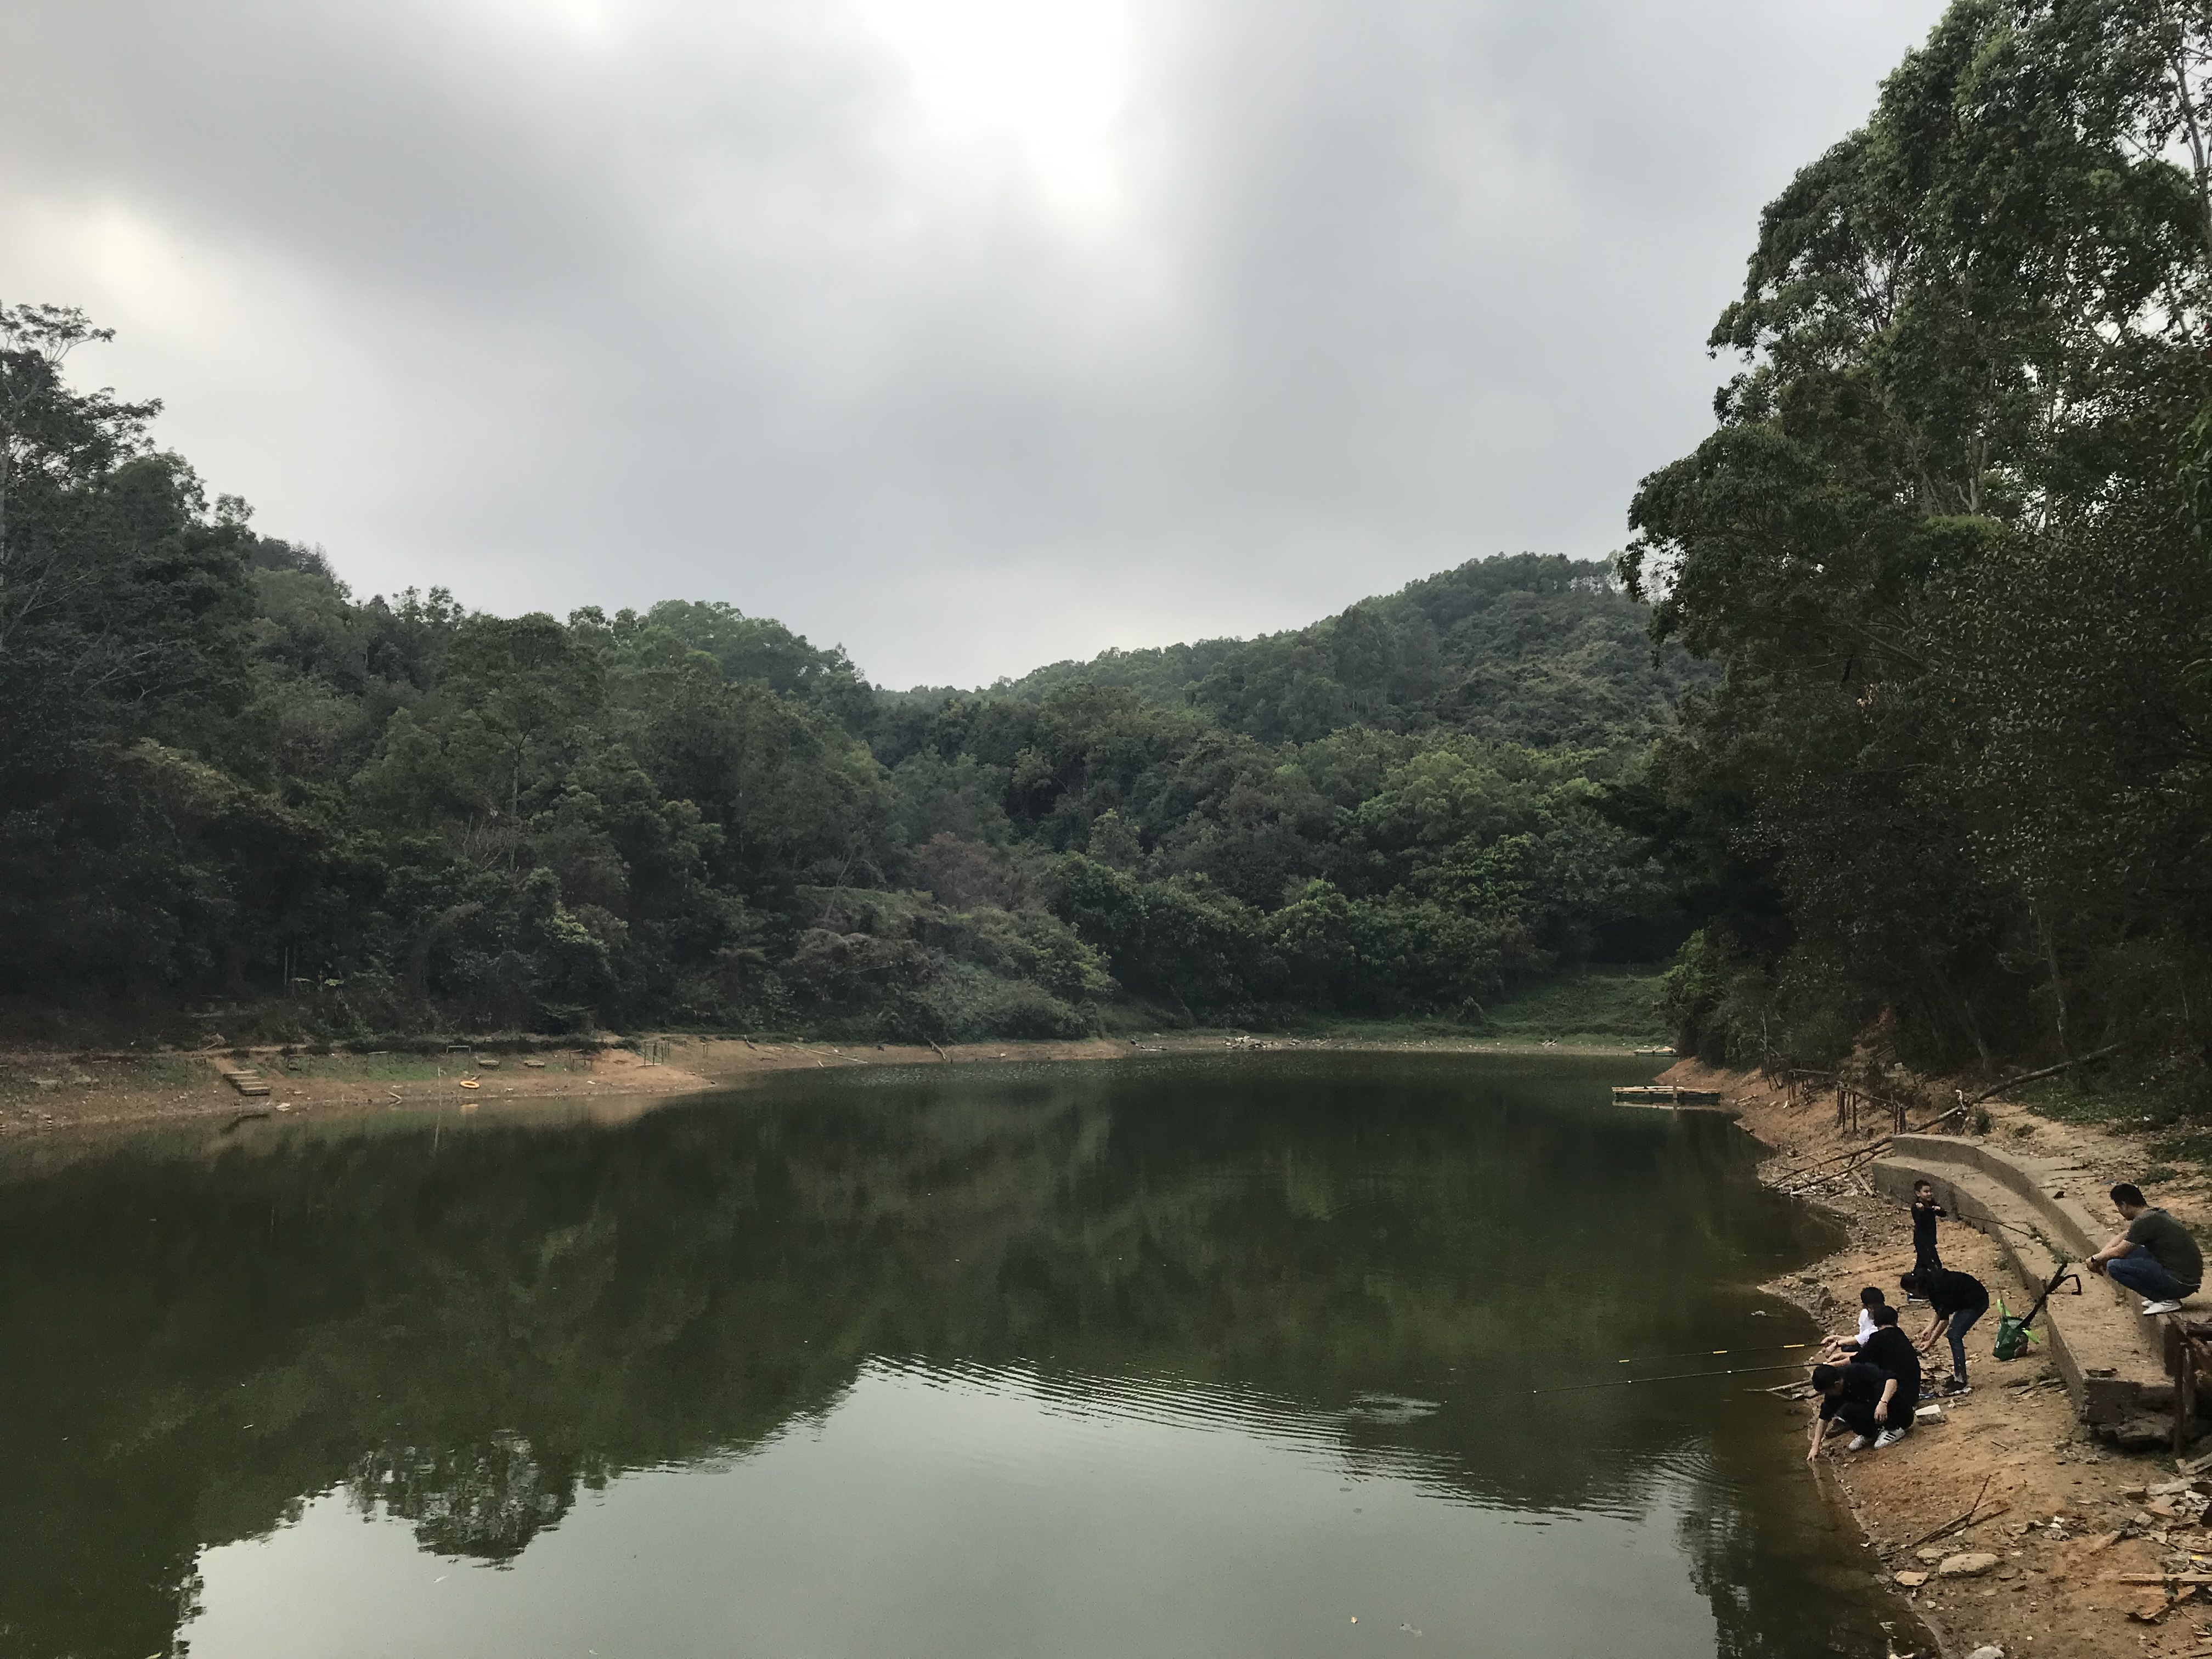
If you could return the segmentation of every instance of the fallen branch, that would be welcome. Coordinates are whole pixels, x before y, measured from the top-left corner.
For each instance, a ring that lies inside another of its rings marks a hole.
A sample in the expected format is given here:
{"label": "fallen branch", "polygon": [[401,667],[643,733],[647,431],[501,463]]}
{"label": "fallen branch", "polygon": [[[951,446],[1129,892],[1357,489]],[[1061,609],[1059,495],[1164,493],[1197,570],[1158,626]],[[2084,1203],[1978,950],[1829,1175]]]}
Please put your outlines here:
{"label": "fallen branch", "polygon": [[2113,1043],[2094,1051],[2042,1068],[2019,1074],[1992,1085],[1973,1097],[1966,1097],[1961,1091],[1958,1103],[1908,1133],[1925,1133],[1993,1097],[2022,1084],[2054,1075],[2077,1064],[2100,1058],[2115,1051],[2121,1045]]}
{"label": "fallen branch", "polygon": [[2133,1585],[2154,1586],[2166,1584],[2203,1585],[2212,1584],[2212,1574],[2195,1570],[2165,1573],[2138,1573],[2107,1575],[2104,1582]]}
{"label": "fallen branch", "polygon": [[1863,1164],[1889,1150],[1893,1143],[1887,1138],[1852,1154],[1852,1161],[1834,1171],[1818,1176],[1808,1182],[1781,1188],[1784,1195],[1800,1195],[1832,1182],[1848,1177]]}
{"label": "fallen branch", "polygon": [[1962,1515],[1901,1547],[1904,1551],[1911,1551],[1972,1523],[1994,1474],[1986,1476],[1972,1505]]}
{"label": "fallen branch", "polygon": [[2115,1042],[2089,1053],[2062,1061],[2055,1065],[2022,1073],[1992,1085],[1953,1109],[1954,1112],[1967,1109],[2015,1086],[2056,1074],[2077,1064],[2100,1058],[2117,1050],[2121,1045]]}
{"label": "fallen branch", "polygon": [[[1840,1160],[1847,1161],[1863,1157],[1870,1148],[1862,1146],[1821,1158],[1808,1164],[1802,1164],[1786,1172],[1783,1179],[1795,1179],[1808,1171]],[[1889,1137],[1886,1137],[1874,1145],[1877,1148],[1888,1146]]]}

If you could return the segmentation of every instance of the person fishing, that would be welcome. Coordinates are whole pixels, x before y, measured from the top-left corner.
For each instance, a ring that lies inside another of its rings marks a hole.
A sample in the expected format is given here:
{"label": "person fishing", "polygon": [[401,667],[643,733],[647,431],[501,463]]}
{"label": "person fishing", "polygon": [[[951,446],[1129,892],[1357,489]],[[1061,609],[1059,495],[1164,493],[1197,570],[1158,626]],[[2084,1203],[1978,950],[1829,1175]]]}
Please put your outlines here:
{"label": "person fishing", "polygon": [[1937,1243],[1936,1221],[1948,1213],[1936,1200],[1932,1182],[1924,1179],[1916,1182],[1910,1207],[1915,1255],[1914,1273],[1942,1270]]}
{"label": "person fishing", "polygon": [[1969,1389],[1964,1341],[1965,1332],[1987,1311],[1990,1301],[1986,1286],[1971,1274],[1948,1269],[1936,1269],[1923,1273],[1910,1273],[1900,1277],[1900,1287],[1926,1301],[1933,1316],[1929,1328],[1917,1345],[1921,1352],[1930,1352],[1938,1338],[1948,1333],[1954,1371],[1941,1390],[1946,1395],[1962,1394]]}
{"label": "person fishing", "polygon": [[1921,1394],[1922,1370],[1918,1351],[1900,1327],[1896,1309],[1885,1304],[1872,1310],[1873,1332],[1867,1339],[1841,1343],[1841,1350],[1861,1363],[1872,1365],[1896,1380],[1897,1386],[1884,1431],[1875,1441],[1876,1449],[1893,1443],[1916,1425],[1915,1413]]}
{"label": "person fishing", "polygon": [[1852,1430],[1854,1437],[1846,1449],[1855,1451],[1886,1443],[1901,1386],[1899,1380],[1869,1364],[1856,1361],[1839,1365],[1824,1364],[1814,1366],[1809,1381],[1822,1401],[1808,1428],[1808,1463],[1814,1463],[1827,1437],[1839,1424]]}
{"label": "person fishing", "polygon": [[1878,1286],[1865,1286],[1860,1292],[1860,1307],[1855,1332],[1850,1338],[1837,1334],[1825,1337],[1823,1359],[1832,1362],[1848,1348],[1853,1351],[1874,1334],[1877,1328],[1876,1311],[1887,1305],[1885,1294]]}
{"label": "person fishing", "polygon": [[2140,1311],[2147,1316],[2179,1312],[2182,1299],[2197,1292],[2202,1284],[2202,1251],[2186,1227],[2162,1207],[2148,1206],[2139,1186],[2123,1182],[2110,1188],[2110,1197],[2127,1224],[2125,1230],[2086,1261],[2088,1267],[2145,1298]]}

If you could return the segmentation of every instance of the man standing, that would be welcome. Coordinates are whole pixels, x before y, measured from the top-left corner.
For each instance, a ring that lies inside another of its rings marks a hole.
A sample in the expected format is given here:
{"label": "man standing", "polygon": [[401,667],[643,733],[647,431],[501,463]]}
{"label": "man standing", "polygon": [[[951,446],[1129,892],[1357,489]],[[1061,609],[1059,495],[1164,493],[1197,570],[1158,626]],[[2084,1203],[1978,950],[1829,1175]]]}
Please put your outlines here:
{"label": "man standing", "polygon": [[2087,1266],[2146,1298],[2140,1311],[2146,1316],[2178,1312],[2181,1299],[2197,1292],[2202,1281],[2202,1253],[2187,1229],[2162,1207],[2148,1206],[2138,1186],[2122,1182],[2110,1188],[2110,1196],[2128,1225],[2102,1249],[2087,1259]]}
{"label": "man standing", "polygon": [[1969,1386],[1963,1339],[1966,1331],[1989,1309],[1989,1292],[1978,1279],[1963,1272],[1937,1269],[1923,1273],[1905,1273],[1899,1284],[1909,1294],[1917,1294],[1928,1303],[1934,1318],[1918,1346],[1922,1353],[1931,1350],[1939,1336],[1948,1334],[1953,1358],[1953,1374],[1942,1390],[1946,1395],[1965,1393]]}
{"label": "man standing", "polygon": [[1855,1431],[1848,1449],[1856,1450],[1883,1443],[1900,1391],[1899,1381],[1870,1364],[1856,1362],[1842,1365],[1817,1364],[1811,1372],[1811,1385],[1824,1398],[1809,1427],[1808,1463],[1814,1462],[1826,1437],[1838,1421]]}
{"label": "man standing", "polygon": [[1918,1352],[1899,1326],[1896,1310],[1885,1304],[1873,1310],[1874,1333],[1864,1340],[1841,1343],[1841,1351],[1894,1378],[1897,1385],[1882,1431],[1874,1443],[1877,1449],[1893,1443],[1914,1426],[1922,1384],[1922,1369]]}

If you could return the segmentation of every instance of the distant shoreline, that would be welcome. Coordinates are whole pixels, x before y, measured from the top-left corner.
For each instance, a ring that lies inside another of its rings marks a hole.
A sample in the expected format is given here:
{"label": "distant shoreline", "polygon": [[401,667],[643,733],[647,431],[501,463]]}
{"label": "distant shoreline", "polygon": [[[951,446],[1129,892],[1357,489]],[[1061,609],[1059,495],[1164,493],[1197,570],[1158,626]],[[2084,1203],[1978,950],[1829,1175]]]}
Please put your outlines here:
{"label": "distant shoreline", "polygon": [[[0,1097],[0,1146],[68,1132],[126,1132],[214,1121],[222,1130],[267,1118],[306,1121],[384,1116],[435,1107],[474,1111],[504,1103],[557,1101],[623,1103],[608,1117],[629,1117],[668,1101],[719,1091],[761,1077],[796,1070],[1141,1059],[1154,1056],[1286,1052],[1389,1053],[1632,1060],[1632,1047],[1579,1042],[1419,1036],[1303,1037],[1188,1032],[1158,1036],[994,1042],[948,1045],[885,1045],[648,1034],[620,1039],[623,1046],[483,1054],[418,1055],[337,1050],[317,1056],[274,1045],[166,1052],[0,1050],[0,1069],[31,1085]],[[264,1097],[240,1095],[217,1069],[217,1064],[255,1069],[270,1091]]]}

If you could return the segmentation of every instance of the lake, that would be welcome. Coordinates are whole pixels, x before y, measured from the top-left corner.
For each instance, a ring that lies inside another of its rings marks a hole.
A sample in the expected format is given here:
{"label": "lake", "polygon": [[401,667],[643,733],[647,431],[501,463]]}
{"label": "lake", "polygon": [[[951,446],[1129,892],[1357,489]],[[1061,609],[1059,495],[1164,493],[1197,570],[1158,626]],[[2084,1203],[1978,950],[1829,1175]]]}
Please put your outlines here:
{"label": "lake", "polygon": [[1810,1322],[1752,1287],[1834,1243],[1823,1221],[1755,1182],[1752,1141],[1719,1115],[1613,1108],[1608,1085],[1649,1075],[1637,1061],[1270,1053],[1209,1059],[808,1072],[606,1125],[564,1110],[174,1131],[104,1146],[12,1146],[0,1171],[0,1654],[50,1659],[252,1659],[841,1656],[1498,1655],[1520,1659],[1884,1654],[1868,1559],[1802,1462],[1802,1408],[1756,1392],[1787,1370],[1626,1384],[1621,1379],[1785,1362]]}

